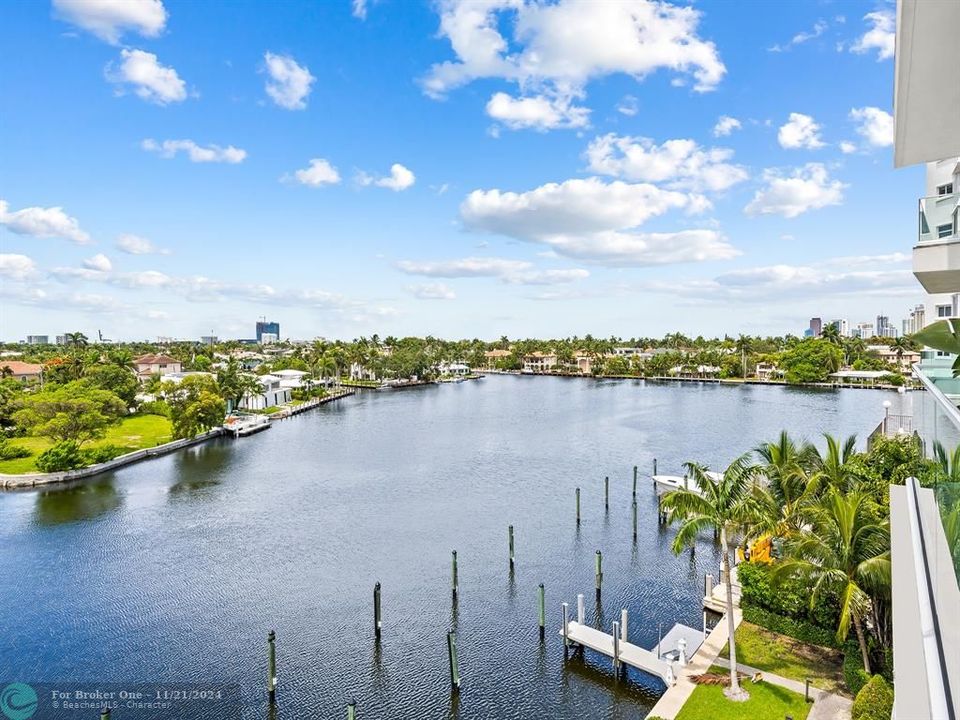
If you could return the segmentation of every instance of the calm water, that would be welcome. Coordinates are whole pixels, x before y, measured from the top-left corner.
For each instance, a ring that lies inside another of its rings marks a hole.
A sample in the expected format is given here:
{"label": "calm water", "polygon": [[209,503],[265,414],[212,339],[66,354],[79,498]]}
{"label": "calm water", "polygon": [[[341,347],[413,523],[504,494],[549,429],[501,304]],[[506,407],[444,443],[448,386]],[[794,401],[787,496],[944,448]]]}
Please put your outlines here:
{"label": "calm water", "polygon": [[[703,573],[716,571],[717,554],[710,537],[701,539],[694,558],[669,552],[672,530],[658,527],[649,473],[655,456],[661,472],[674,472],[688,459],[718,467],[783,428],[813,439],[823,432],[866,435],[882,417],[885,398],[898,408],[901,396],[873,391],[818,391],[777,388],[491,376],[477,382],[359,395],[282,422],[265,433],[236,441],[224,440],[141,464],[74,488],[0,494],[0,681],[234,681],[243,687],[243,718],[268,718],[264,689],[266,631],[276,628],[279,671],[277,718],[343,717],[346,701],[356,698],[359,718],[643,718],[663,689],[658,681],[632,671],[625,682],[615,683],[608,662],[591,654],[564,664],[559,631],[560,603],[585,592],[589,618],[607,628],[623,606],[629,609],[631,641],[653,647],[660,623],[701,625],[699,601]],[[463,690],[451,697],[446,656],[446,631],[457,630]],[[371,594],[377,579],[383,584],[384,632],[379,648],[373,641]],[[630,486],[632,465],[638,464],[639,541],[631,542]],[[536,588],[545,583],[549,628],[544,645],[537,639]],[[593,557],[598,548],[604,552],[604,592],[599,608],[593,602]],[[450,550],[459,555],[460,600],[454,611],[450,596]],[[508,572],[507,525],[515,525],[517,568]],[[581,528],[575,526],[573,489],[583,487]],[[611,477],[610,513],[603,508],[603,475]]]}

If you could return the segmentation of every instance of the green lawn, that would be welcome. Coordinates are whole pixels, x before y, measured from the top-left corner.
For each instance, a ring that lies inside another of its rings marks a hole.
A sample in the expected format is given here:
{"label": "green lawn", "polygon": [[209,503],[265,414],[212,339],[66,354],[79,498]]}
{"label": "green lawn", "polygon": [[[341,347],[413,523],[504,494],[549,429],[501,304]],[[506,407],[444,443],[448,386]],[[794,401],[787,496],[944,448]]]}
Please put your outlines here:
{"label": "green lawn", "polygon": [[[711,685],[698,685],[675,718],[679,720],[782,720],[789,715],[795,720],[806,720],[810,707],[802,695],[764,682],[754,683],[746,679],[743,686],[750,694],[749,700],[742,702],[732,702],[723,695],[723,686]],[[711,668],[711,672],[722,673],[729,671],[716,666]]]}
{"label": "green lawn", "polygon": [[[126,448],[130,451],[156,446],[172,440],[172,428],[168,418],[157,415],[135,415],[123,419],[121,423],[108,429],[106,436],[102,439],[84,444],[84,447],[95,447],[105,445],[114,445]],[[52,446],[53,442],[49,438],[31,436],[11,439],[11,444],[28,448],[33,453],[30,457],[0,461],[0,474],[19,474],[37,472],[34,459],[42,452]]]}
{"label": "green lawn", "polygon": [[[743,622],[736,631],[737,663],[753,667],[802,682],[809,678],[814,686],[832,693],[847,694],[842,669],[842,654],[838,651],[813,645],[808,645],[749,623]],[[729,650],[726,645],[721,653],[721,657],[729,657]]]}

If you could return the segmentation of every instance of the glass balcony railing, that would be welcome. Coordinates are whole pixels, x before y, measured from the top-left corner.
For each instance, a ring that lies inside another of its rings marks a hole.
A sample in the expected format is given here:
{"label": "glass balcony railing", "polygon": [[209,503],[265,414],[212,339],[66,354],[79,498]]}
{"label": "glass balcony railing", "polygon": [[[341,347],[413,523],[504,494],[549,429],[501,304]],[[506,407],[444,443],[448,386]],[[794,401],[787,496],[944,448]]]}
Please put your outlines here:
{"label": "glass balcony railing", "polygon": [[950,242],[960,240],[960,228],[958,228],[958,209],[960,205],[960,193],[949,194],[920,198],[919,203],[919,229],[918,244]]}

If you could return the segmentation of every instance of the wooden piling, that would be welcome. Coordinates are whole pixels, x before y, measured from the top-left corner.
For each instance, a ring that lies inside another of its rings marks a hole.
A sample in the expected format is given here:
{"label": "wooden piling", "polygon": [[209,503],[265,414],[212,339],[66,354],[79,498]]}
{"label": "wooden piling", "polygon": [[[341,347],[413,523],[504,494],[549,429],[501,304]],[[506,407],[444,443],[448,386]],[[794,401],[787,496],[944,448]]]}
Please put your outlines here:
{"label": "wooden piling", "polygon": [[637,539],[637,515],[638,509],[636,500],[634,499],[632,506],[632,518],[633,540],[636,541]]}
{"label": "wooden piling", "polygon": [[597,549],[595,557],[595,585],[596,595],[599,600],[601,594],[602,580],[602,554],[600,550]]}
{"label": "wooden piling", "polygon": [[632,491],[632,495],[635,501],[637,489],[638,468],[635,464],[633,467],[633,476]]}
{"label": "wooden piling", "polygon": [[453,549],[452,554],[452,596],[454,601],[457,601],[458,591],[458,574],[457,555],[457,551]]}
{"label": "wooden piling", "polygon": [[657,460],[655,457],[653,460],[653,475],[655,476],[658,474],[657,469]]}
{"label": "wooden piling", "polygon": [[356,720],[356,702],[351,700],[347,705],[346,712],[346,716],[347,720]]}
{"label": "wooden piling", "polygon": [[458,665],[456,641],[455,632],[448,632],[447,636],[448,646],[448,655],[452,690],[459,691],[461,683]]}
{"label": "wooden piling", "polygon": [[628,640],[628,611],[625,607],[621,610],[620,629],[620,638],[621,642],[626,643]]}
{"label": "wooden piling", "polygon": [[111,720],[111,708],[104,708],[100,714],[100,720]]}
{"label": "wooden piling", "polygon": [[569,647],[568,630],[568,604],[564,602],[562,605],[562,629],[564,648],[565,658]]}
{"label": "wooden piling", "polygon": [[609,476],[606,476],[604,480],[604,496],[605,510],[609,510]]}
{"label": "wooden piling", "polygon": [[580,505],[580,490],[579,486],[576,490],[576,520],[578,526],[581,520]]}
{"label": "wooden piling", "polygon": [[538,611],[539,633],[541,641],[543,641],[545,637],[545,591],[544,584],[540,582],[538,589]]}
{"label": "wooden piling", "polygon": [[380,641],[381,635],[382,624],[381,615],[381,583],[377,581],[374,588],[374,610],[375,632],[375,638]]}
{"label": "wooden piling", "polygon": [[583,625],[585,620],[585,609],[584,596],[581,592],[577,596],[577,622],[579,625]]}
{"label": "wooden piling", "polygon": [[512,524],[508,528],[509,552],[509,565],[511,572],[514,568],[514,528]]}
{"label": "wooden piling", "polygon": [[619,677],[620,663],[619,659],[620,629],[620,625],[618,621],[613,621],[612,626],[613,652],[613,667],[615,676]]}
{"label": "wooden piling", "polygon": [[276,636],[274,630],[269,630],[267,639],[268,645],[268,676],[267,680],[268,700],[270,704],[275,703],[276,689],[276,659],[275,640]]}

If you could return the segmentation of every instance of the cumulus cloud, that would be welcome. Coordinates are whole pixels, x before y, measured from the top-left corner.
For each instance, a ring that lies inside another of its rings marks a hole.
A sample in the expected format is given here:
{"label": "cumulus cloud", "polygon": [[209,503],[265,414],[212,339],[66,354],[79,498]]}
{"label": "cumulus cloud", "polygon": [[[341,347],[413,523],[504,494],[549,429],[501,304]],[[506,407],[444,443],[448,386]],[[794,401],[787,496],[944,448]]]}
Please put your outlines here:
{"label": "cumulus cloud", "polygon": [[365,20],[367,16],[367,4],[366,0],[352,0],[352,15],[361,20]]}
{"label": "cumulus cloud", "polygon": [[396,263],[397,268],[407,274],[443,278],[495,278],[507,284],[528,285],[551,285],[569,283],[589,277],[588,270],[576,268],[540,270],[527,261],[490,257],[468,257],[459,259],[440,261],[419,261],[403,260]]}
{"label": "cumulus cloud", "polygon": [[415,297],[419,299],[436,300],[452,300],[456,298],[456,294],[454,290],[448,286],[442,283],[428,283],[408,286],[407,291]]}
{"label": "cumulus cloud", "polygon": [[542,131],[559,128],[577,128],[586,126],[589,121],[590,109],[574,105],[572,97],[550,97],[546,95],[539,95],[515,98],[503,92],[496,92],[486,105],[487,115],[514,130],[527,128]]}
{"label": "cumulus cloud", "polygon": [[592,140],[586,152],[589,168],[593,172],[637,181],[654,182],[666,182],[670,188],[720,192],[747,179],[748,175],[743,167],[725,162],[733,157],[733,150],[718,148],[704,149],[693,140],[685,139],[667,140],[661,146],[646,138],[619,136],[612,133]]}
{"label": "cumulus cloud", "polygon": [[787,218],[793,218],[808,211],[842,203],[843,199],[843,190],[848,186],[837,180],[831,180],[825,165],[817,163],[809,163],[785,175],[780,170],[770,169],[764,171],[765,186],[756,192],[753,199],[745,208],[745,212],[749,215],[779,214]]}
{"label": "cumulus cloud", "polygon": [[893,58],[895,53],[895,27],[896,23],[894,13],[888,9],[869,13],[863,17],[865,22],[871,27],[851,45],[850,51],[859,54],[864,54],[876,50],[878,61]]}
{"label": "cumulus cloud", "polygon": [[121,234],[117,239],[116,244],[117,248],[126,253],[136,255],[159,254],[169,254],[169,250],[158,248],[148,239],[132,234]]}
{"label": "cumulus cloud", "polygon": [[292,57],[266,52],[264,56],[265,67],[269,77],[265,87],[266,92],[277,105],[288,110],[302,110],[306,108],[306,100],[316,79],[306,66],[299,65]]}
{"label": "cumulus cloud", "polygon": [[341,180],[340,176],[336,168],[331,165],[326,159],[320,158],[314,158],[309,161],[309,167],[295,171],[294,175],[294,179],[301,184],[313,187],[319,187],[326,185],[338,184]]}
{"label": "cumulus cloud", "polygon": [[161,65],[156,55],[148,52],[136,49],[122,49],[120,64],[108,63],[105,73],[107,80],[118,85],[118,92],[122,92],[125,87],[129,86],[137,96],[144,100],[155,104],[164,105],[185,100],[187,96],[186,85],[174,68]]}
{"label": "cumulus cloud", "polygon": [[108,257],[101,253],[99,253],[89,258],[88,258],[83,261],[83,267],[100,272],[110,272],[112,269],[112,263]]}
{"label": "cumulus cloud", "polygon": [[787,123],[779,128],[778,137],[779,144],[785,149],[817,149],[825,146],[820,137],[821,126],[810,116],[799,113],[790,113]]}
{"label": "cumulus cloud", "polygon": [[856,144],[848,141],[843,141],[839,143],[839,148],[843,154],[851,154],[856,152],[857,148]]}
{"label": "cumulus cloud", "polygon": [[157,37],[163,30],[168,16],[161,0],[53,0],[53,6],[56,16],[91,33],[110,44],[117,44],[125,32],[132,31],[147,37]]}
{"label": "cumulus cloud", "polygon": [[358,174],[357,179],[360,185],[367,186],[372,185],[389,189],[397,192],[405,190],[413,186],[416,179],[414,173],[400,163],[394,163],[391,167],[391,171],[389,176],[381,177],[375,177],[362,172]]}
{"label": "cumulus cloud", "polygon": [[894,120],[892,115],[876,107],[853,108],[849,114],[850,119],[858,124],[856,130],[870,146],[877,147],[893,146],[894,140]]}
{"label": "cumulus cloud", "polygon": [[214,144],[206,146],[201,146],[189,139],[173,140],[165,140],[161,142],[149,138],[142,141],[141,146],[144,150],[157,153],[161,157],[169,159],[174,157],[181,152],[186,153],[191,162],[198,163],[222,163],[237,164],[242,162],[247,156],[247,152],[231,145],[224,147]]}
{"label": "cumulus cloud", "polygon": [[[698,36],[699,10],[651,0],[623,0],[599,4],[590,0],[561,0],[550,4],[527,0],[490,0],[481,4],[471,0],[442,0],[439,5],[441,36],[448,39],[456,59],[433,65],[422,83],[425,92],[436,99],[479,78],[498,78],[514,83],[529,97],[511,102],[501,99],[498,105],[503,113],[544,115],[552,112],[545,102],[516,104],[545,94],[555,106],[572,107],[573,100],[582,97],[589,80],[622,72],[640,80],[661,68],[682,77],[692,77],[695,91],[713,90],[727,72],[713,43]],[[572,116],[567,111],[563,126],[584,121],[586,108],[583,113]],[[507,28],[511,33],[509,38],[500,33]],[[515,121],[517,127],[533,126]]]}
{"label": "cumulus cloud", "polygon": [[9,206],[6,201],[0,200],[0,225],[17,234],[41,238],[50,238],[57,237],[66,239],[82,245],[91,242],[90,235],[81,229],[78,220],[66,214],[61,207],[44,208],[40,207],[29,207],[13,212],[9,212]]}
{"label": "cumulus cloud", "polygon": [[729,116],[723,115],[719,117],[713,129],[713,135],[716,137],[721,137],[728,136],[735,130],[741,129],[742,125],[739,119]]}
{"label": "cumulus cloud", "polygon": [[821,36],[828,29],[828,24],[823,20],[818,20],[810,31],[803,31],[793,36],[789,42],[782,44],[777,44],[769,48],[768,51],[773,52],[784,52],[789,50],[793,47],[807,42]]}
{"label": "cumulus cloud", "polygon": [[640,233],[635,228],[650,219],[676,209],[697,214],[710,206],[703,196],[663,189],[648,183],[605,182],[597,177],[547,184],[524,193],[504,192],[497,189],[473,191],[467,197],[459,209],[466,228],[509,236],[519,240],[547,245],[558,254],[593,263],[615,266],[641,266],[731,258],[739,253],[715,230],[686,230],[678,232]]}
{"label": "cumulus cloud", "polygon": [[632,95],[625,95],[617,105],[616,110],[620,113],[629,117],[635,116],[639,110],[639,103],[637,98]]}
{"label": "cumulus cloud", "polygon": [[0,276],[10,279],[17,280],[27,280],[34,276],[37,272],[35,263],[30,257],[20,254],[10,254],[0,253]]}

